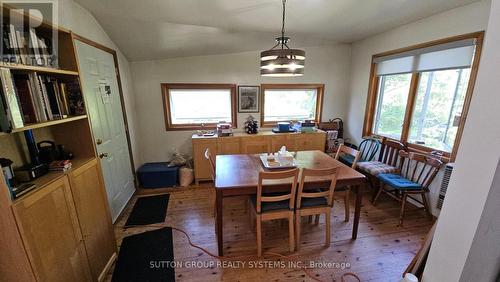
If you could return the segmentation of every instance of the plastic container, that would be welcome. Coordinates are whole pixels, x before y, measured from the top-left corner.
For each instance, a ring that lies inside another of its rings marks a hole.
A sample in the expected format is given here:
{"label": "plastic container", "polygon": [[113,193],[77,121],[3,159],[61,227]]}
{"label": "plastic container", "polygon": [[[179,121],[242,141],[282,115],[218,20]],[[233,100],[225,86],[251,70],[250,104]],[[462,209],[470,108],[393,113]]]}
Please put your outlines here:
{"label": "plastic container", "polygon": [[179,178],[180,186],[185,187],[189,186],[194,180],[194,170],[187,167],[181,167],[179,170]]}

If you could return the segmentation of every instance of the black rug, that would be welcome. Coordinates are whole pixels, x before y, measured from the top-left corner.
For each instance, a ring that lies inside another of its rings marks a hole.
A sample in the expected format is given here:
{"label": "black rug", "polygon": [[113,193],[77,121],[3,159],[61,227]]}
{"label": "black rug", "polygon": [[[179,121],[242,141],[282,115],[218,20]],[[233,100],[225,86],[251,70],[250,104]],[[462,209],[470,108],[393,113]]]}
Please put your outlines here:
{"label": "black rug", "polygon": [[125,282],[146,281],[150,282],[171,281],[175,281],[175,273],[173,265],[174,257],[173,252],[172,229],[169,227],[159,229],[129,236],[124,238],[121,246],[116,264],[113,273],[112,282]]}
{"label": "black rug", "polygon": [[129,217],[126,222],[125,227],[129,226],[138,225],[145,225],[164,222],[168,206],[169,194],[163,195],[143,197],[138,198]]}

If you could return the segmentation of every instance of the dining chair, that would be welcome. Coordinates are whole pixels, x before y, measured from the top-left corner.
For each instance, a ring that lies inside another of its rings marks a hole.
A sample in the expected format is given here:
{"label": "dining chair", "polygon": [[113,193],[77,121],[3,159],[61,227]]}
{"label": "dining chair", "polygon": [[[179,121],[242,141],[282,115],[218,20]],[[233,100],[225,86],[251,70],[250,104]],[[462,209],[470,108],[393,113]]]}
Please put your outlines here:
{"label": "dining chair", "polygon": [[[289,235],[289,248],[290,252],[293,252],[295,247],[294,230],[294,214],[295,200],[299,171],[298,167],[294,169],[276,172],[268,172],[260,171],[259,176],[257,190],[257,194],[251,197],[250,201],[252,205],[251,214],[255,217],[257,238],[257,248],[258,256],[261,257],[262,253],[262,222],[277,219],[288,219]],[[277,181],[283,181],[289,184],[290,191],[282,193],[266,193],[266,181],[276,182]],[[292,179],[291,184],[290,179]]]}
{"label": "dining chair", "polygon": [[[384,173],[378,174],[378,179],[381,181],[379,190],[373,202],[374,206],[382,191],[402,202],[400,212],[399,221],[399,225],[402,226],[407,198],[409,197],[417,202],[422,204],[428,217],[431,218],[430,208],[429,207],[426,194],[429,190],[428,188],[434,179],[437,173],[443,164],[441,160],[428,155],[400,150],[399,154],[402,158],[398,173]],[[411,196],[417,194],[421,196],[421,201]]]}
{"label": "dining chair", "polygon": [[[372,137],[368,137],[363,140],[360,144],[358,148],[359,153],[360,151],[360,156],[358,161],[358,165],[362,162],[368,162],[373,161],[374,158],[380,147],[380,141],[377,139]],[[340,156],[339,160],[349,166],[352,166],[354,159],[355,158],[351,155],[349,154],[345,154]]]}
{"label": "dining chair", "polygon": [[[300,250],[300,222],[302,216],[310,216],[315,215],[317,220],[321,214],[325,214],[326,234],[326,246],[330,246],[331,229],[330,231],[331,211],[334,203],[333,198],[336,185],[339,168],[335,167],[336,168],[318,169],[311,169],[303,168],[301,174],[300,180],[297,192],[296,206],[295,213],[296,249]],[[330,180],[330,186],[326,189],[319,189],[308,191],[304,191],[305,180],[309,177],[320,177]]]}
{"label": "dining chair", "polygon": [[[342,144],[339,148],[335,156],[335,159],[338,160],[342,156],[348,155],[352,157],[353,160],[351,164],[351,168],[356,169],[356,166],[360,156],[360,152],[359,151],[347,146]],[[344,193],[345,218],[345,222],[349,222],[350,212],[350,202],[349,198],[350,194],[350,187],[347,187]],[[317,223],[318,219],[316,219]]]}
{"label": "dining chair", "polygon": [[[380,185],[378,180],[377,175],[381,173],[394,173],[396,172],[401,161],[401,158],[399,154],[399,150],[407,150],[406,146],[402,143],[398,141],[385,138],[383,138],[379,155],[378,160],[375,160],[367,162],[358,162],[357,167],[358,170],[366,175],[367,175],[371,188],[376,188]],[[375,197],[378,190],[376,190],[372,199],[373,201]]]}

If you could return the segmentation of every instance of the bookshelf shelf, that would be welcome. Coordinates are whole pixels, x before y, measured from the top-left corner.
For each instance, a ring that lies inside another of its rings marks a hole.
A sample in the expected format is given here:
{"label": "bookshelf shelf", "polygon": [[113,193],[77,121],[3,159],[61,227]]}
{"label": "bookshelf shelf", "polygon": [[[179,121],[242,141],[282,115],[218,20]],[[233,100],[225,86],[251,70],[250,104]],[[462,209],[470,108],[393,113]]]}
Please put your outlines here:
{"label": "bookshelf shelf", "polygon": [[44,67],[26,65],[14,64],[10,64],[0,63],[0,67],[8,68],[12,70],[32,71],[37,72],[49,74],[57,74],[64,75],[77,76],[80,74],[76,71],[73,71]]}
{"label": "bookshelf shelf", "polygon": [[[89,117],[86,115],[81,115],[79,116],[70,117],[62,119],[54,120],[53,120],[45,122],[33,124],[29,124],[24,127],[15,129],[10,132],[13,133],[22,132],[27,130],[34,129],[42,128],[60,124],[71,122],[84,119],[86,119]],[[8,135],[9,133],[4,133],[0,132],[0,136],[3,135]]]}

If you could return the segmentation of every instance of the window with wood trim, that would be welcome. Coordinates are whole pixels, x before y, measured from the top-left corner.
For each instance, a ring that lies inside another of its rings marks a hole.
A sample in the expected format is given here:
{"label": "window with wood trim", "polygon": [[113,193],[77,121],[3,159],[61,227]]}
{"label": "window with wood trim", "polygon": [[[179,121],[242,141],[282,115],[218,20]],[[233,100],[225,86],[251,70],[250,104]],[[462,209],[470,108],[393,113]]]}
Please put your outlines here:
{"label": "window with wood trim", "polygon": [[217,123],[222,122],[229,122],[235,127],[237,126],[236,113],[236,85],[232,84],[182,84],[175,83],[171,84],[161,84],[162,90],[166,130],[191,130],[207,128],[214,128]]}
{"label": "window with wood trim", "polygon": [[363,132],[363,136],[377,135],[401,141],[407,144],[410,149],[423,152],[440,151],[447,157],[454,161],[459,144],[473,90],[478,67],[484,32],[479,32],[435,41],[384,53],[373,56],[368,97]]}
{"label": "window with wood trim", "polygon": [[262,94],[262,99],[261,122],[262,126],[273,126],[280,121],[290,121],[313,120],[317,122],[321,121],[323,95],[324,93],[324,84],[261,84]]}

